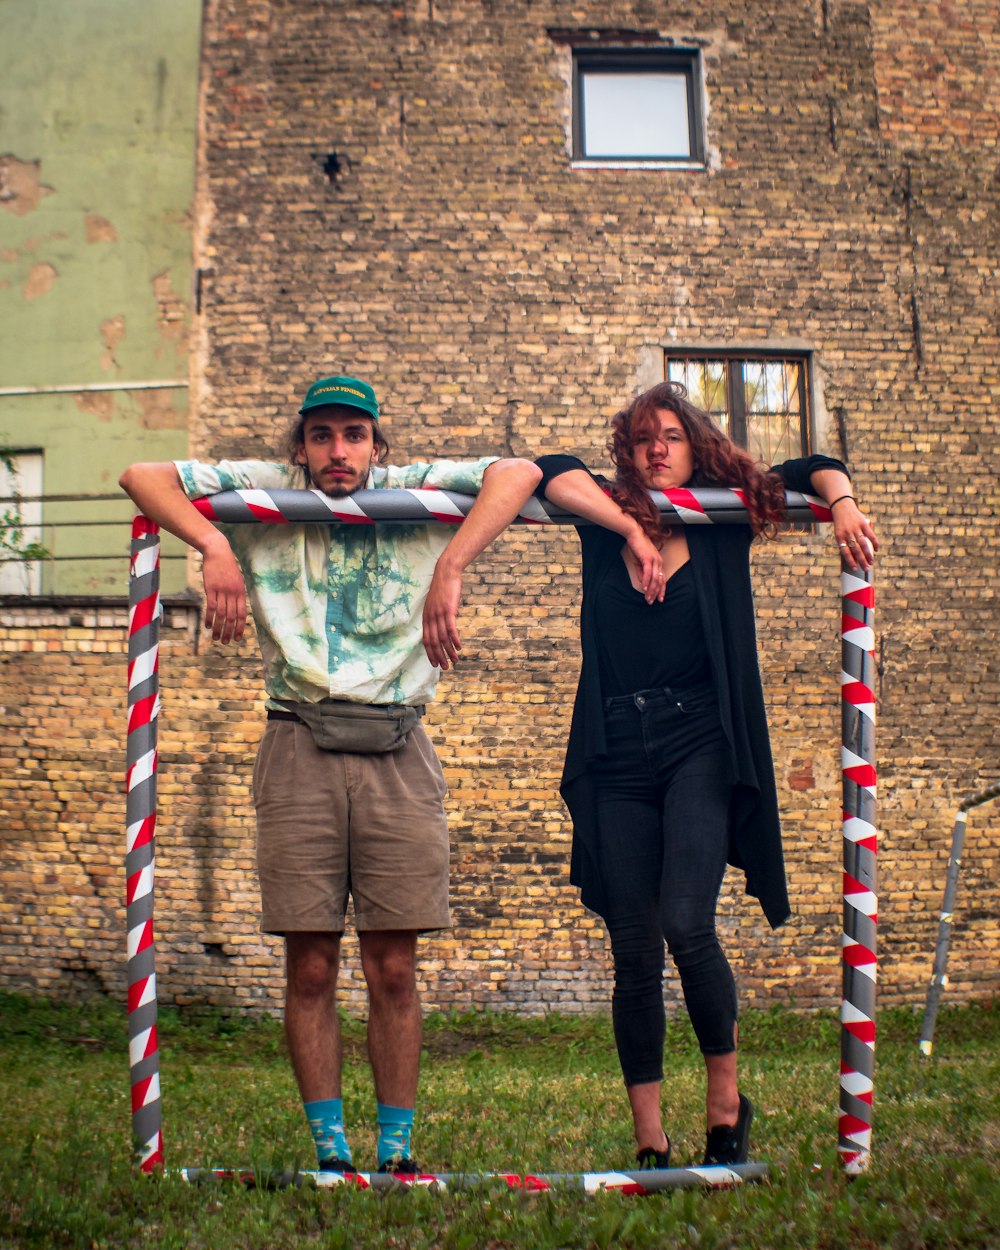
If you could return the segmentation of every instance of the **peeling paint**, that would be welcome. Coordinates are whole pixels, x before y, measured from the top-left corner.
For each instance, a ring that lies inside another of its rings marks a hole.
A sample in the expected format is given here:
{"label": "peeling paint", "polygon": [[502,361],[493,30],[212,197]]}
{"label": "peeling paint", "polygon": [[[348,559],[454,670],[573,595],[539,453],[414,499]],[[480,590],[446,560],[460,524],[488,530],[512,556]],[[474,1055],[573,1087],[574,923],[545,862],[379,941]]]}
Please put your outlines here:
{"label": "peeling paint", "polygon": [[24,216],[36,210],[42,198],[53,193],[54,189],[41,183],[40,178],[41,161],[23,161],[9,153],[0,156],[0,206],[17,216]]}
{"label": "peeling paint", "polygon": [[47,262],[33,265],[23,289],[23,295],[26,300],[33,300],[46,294],[52,289],[58,276],[56,269]]}
{"label": "peeling paint", "polygon": [[139,404],[141,425],[147,430],[156,430],[185,429],[187,425],[187,415],[186,408],[178,410],[170,392],[162,391],[144,391],[136,395]]}
{"label": "peeling paint", "polygon": [[86,239],[88,243],[108,242],[113,243],[118,241],[117,231],[112,223],[105,217],[95,214],[86,214],[85,222]]}
{"label": "peeling paint", "polygon": [[115,357],[115,351],[124,338],[126,331],[124,315],[120,315],[102,322],[100,329],[103,341],[107,350],[101,356],[100,364],[102,369],[109,370],[120,367]]}
{"label": "peeling paint", "polygon": [[187,349],[187,332],[186,305],[173,288],[171,271],[167,270],[153,276],[152,282],[153,292],[158,305],[157,327],[161,336],[176,349]]}
{"label": "peeling paint", "polygon": [[[167,460],[187,454],[187,400],[184,386],[169,405],[142,404],[130,388],[188,378],[193,296],[192,216],[194,212],[200,44],[204,0],[172,0],[165,4],[124,5],[121,0],[68,0],[51,6],[35,0],[0,0],[0,352],[0,379],[12,393],[0,397],[0,445],[25,446],[25,434],[43,452],[46,495],[77,495],[81,481],[115,483],[123,465],[136,460]],[[89,553],[107,550],[103,531],[73,533],[71,528],[57,530],[61,560],[49,562],[42,577],[46,594],[122,594],[121,573],[117,561],[90,562]],[[161,589],[179,592],[186,584],[186,560],[168,561],[161,571]],[[127,515],[117,500],[94,505],[93,516],[105,519]],[[111,394],[88,389],[111,385]]]}
{"label": "peeling paint", "polygon": [[80,412],[106,423],[111,421],[114,415],[116,402],[114,394],[106,392],[88,392],[74,394],[73,399]]}

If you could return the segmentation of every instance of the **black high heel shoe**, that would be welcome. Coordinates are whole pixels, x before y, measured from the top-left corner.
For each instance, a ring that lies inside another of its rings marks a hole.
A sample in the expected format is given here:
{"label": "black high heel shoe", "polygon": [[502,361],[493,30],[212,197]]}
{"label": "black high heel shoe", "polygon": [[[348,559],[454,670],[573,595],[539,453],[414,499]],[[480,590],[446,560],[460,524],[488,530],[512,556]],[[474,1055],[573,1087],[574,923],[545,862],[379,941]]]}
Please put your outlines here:
{"label": "black high heel shoe", "polygon": [[668,1136],[666,1150],[660,1151],[650,1147],[645,1147],[637,1152],[636,1159],[639,1170],[664,1170],[670,1168],[671,1143]]}

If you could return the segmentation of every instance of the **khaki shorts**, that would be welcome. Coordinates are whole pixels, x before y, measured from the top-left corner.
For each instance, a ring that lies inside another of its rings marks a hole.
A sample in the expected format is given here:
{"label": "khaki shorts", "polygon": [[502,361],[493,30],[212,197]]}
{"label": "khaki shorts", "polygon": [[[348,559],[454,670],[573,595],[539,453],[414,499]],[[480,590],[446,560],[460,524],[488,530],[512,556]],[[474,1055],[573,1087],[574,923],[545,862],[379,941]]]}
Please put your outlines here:
{"label": "khaki shorts", "polygon": [[378,930],[425,931],[451,926],[448,898],[449,844],[443,801],[447,789],[436,753],[422,725],[416,726],[401,749],[381,754],[350,754],[317,749],[308,726],[292,721],[268,720],[254,769],[253,790],[257,816],[258,871],[262,900],[261,930],[278,934],[299,931],[343,933],[349,895],[353,900],[357,931]]}

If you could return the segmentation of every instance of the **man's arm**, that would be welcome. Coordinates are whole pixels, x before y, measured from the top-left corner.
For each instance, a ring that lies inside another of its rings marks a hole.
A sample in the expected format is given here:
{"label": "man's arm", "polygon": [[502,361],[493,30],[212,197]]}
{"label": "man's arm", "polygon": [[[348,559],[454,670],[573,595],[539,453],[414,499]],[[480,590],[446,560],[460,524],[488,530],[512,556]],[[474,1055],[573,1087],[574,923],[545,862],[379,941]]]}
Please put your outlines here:
{"label": "man's arm", "polygon": [[423,611],[423,642],[429,661],[446,671],[456,660],[462,647],[457,627],[457,616],[461,601],[463,571],[473,559],[495,539],[519,513],[541,479],[541,471],[530,461],[522,459],[506,459],[493,462],[485,471],[482,486],[474,504],[437,562]]}
{"label": "man's arm", "polygon": [[242,573],[226,537],[195,508],[184,492],[176,466],[171,462],[149,462],[134,464],[122,474],[119,484],[143,514],[200,552],[203,558],[202,570],[206,601],[205,624],[212,632],[213,639],[225,643],[240,640],[244,634],[247,616],[246,593]]}

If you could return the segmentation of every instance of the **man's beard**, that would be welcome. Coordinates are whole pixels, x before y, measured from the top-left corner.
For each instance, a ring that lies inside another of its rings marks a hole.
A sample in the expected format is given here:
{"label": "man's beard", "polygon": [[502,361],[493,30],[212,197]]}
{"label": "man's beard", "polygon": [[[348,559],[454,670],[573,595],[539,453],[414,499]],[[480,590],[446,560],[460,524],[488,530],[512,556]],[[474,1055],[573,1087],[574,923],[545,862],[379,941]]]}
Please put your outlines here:
{"label": "man's beard", "polygon": [[336,499],[346,498],[364,486],[368,476],[358,473],[354,473],[351,481],[346,480],[334,481],[315,482],[311,483],[317,487],[328,497]]}

